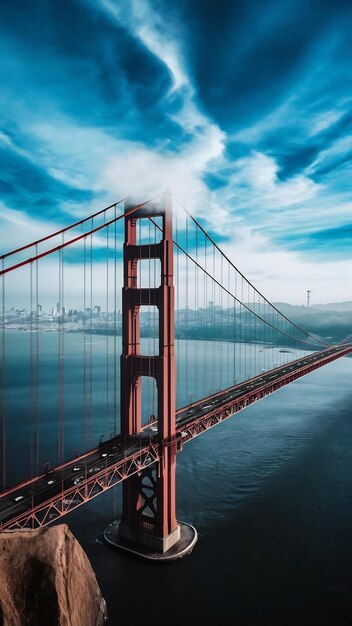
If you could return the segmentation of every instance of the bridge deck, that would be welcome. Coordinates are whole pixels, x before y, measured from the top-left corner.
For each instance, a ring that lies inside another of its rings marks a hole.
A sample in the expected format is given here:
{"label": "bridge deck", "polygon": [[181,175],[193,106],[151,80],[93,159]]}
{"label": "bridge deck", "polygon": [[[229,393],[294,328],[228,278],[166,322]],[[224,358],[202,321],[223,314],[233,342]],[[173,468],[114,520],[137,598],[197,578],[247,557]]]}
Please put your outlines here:
{"label": "bridge deck", "polygon": [[[125,442],[119,436],[47,473],[7,490],[0,495],[0,530],[44,526],[64,515],[137,472],[157,461],[162,453],[161,446],[152,423],[138,435]],[[201,400],[177,411],[176,417],[177,431],[177,439],[165,445],[177,445],[179,451],[185,443],[250,405],[297,379],[334,360],[352,353],[352,343],[330,347],[274,369]]]}

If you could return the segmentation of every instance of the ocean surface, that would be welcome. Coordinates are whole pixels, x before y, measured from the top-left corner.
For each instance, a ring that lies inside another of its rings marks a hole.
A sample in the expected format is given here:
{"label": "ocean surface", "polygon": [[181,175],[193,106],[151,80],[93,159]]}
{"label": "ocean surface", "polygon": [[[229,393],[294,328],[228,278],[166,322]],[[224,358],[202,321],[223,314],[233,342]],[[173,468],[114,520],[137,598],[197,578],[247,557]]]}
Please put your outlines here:
{"label": "ocean surface", "polygon": [[[170,626],[204,626],[208,624],[252,626],[276,625],[285,626],[352,626],[352,359],[344,358],[322,368],[250,407],[187,444],[177,459],[177,512],[179,520],[189,522],[197,528],[199,540],[192,554],[179,561],[161,565],[149,564],[119,553],[102,542],[101,535],[106,525],[119,517],[121,510],[121,485],[64,518],[88,554],[108,606],[109,624],[129,626],[166,624]],[[82,337],[65,337],[65,377],[68,387],[65,397],[65,432],[73,439],[66,445],[79,449],[90,435],[94,443],[113,426],[113,382],[106,387],[106,367],[113,374],[113,362],[107,364],[106,355],[111,348],[104,337],[93,337],[95,353],[91,406],[102,415],[84,434],[82,424]],[[12,417],[8,425],[8,441],[18,452],[8,469],[8,481],[20,478],[29,466],[25,452],[33,436],[33,418],[24,408],[33,389],[28,371],[28,338],[25,333],[15,332],[7,335],[7,405]],[[39,460],[57,460],[57,411],[55,389],[59,366],[55,355],[57,336],[40,337],[40,349],[44,364],[40,369],[40,395],[37,399],[42,453]],[[184,377],[186,356],[188,384],[192,390],[192,355],[206,349],[189,341],[188,347],[179,341],[179,371]],[[260,358],[284,358],[279,353],[270,355],[241,346],[242,377],[258,366]],[[223,364],[223,383],[234,374],[228,364],[234,360],[233,348],[222,345],[216,358]],[[201,358],[214,361],[213,346]],[[153,393],[150,389],[147,411],[151,408]],[[215,378],[209,374],[209,392]],[[184,380],[178,394],[185,393]]]}

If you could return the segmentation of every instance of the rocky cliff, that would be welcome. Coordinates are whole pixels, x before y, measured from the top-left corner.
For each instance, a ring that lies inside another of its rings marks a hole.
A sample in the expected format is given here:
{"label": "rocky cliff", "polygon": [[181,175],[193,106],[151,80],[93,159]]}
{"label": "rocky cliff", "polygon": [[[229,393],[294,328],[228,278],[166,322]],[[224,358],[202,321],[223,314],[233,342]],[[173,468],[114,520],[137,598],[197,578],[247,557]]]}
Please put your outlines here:
{"label": "rocky cliff", "polygon": [[106,620],[106,605],[101,593],[94,573],[85,552],[65,524],[50,528],[0,533],[0,626],[101,626]]}

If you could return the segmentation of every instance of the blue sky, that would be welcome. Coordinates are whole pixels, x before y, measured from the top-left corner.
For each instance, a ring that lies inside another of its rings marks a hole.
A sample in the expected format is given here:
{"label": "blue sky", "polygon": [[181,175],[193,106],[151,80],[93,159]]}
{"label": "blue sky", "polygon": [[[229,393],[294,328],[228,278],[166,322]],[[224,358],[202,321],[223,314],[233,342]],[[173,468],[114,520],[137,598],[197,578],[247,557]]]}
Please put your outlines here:
{"label": "blue sky", "polygon": [[272,299],[304,303],[306,289],[311,288],[313,303],[351,299],[352,269],[352,5],[350,1],[304,0],[239,1],[181,0],[64,0],[3,0],[0,25],[1,88],[0,93],[0,222],[3,250],[41,235],[128,194],[142,200],[169,186],[175,198],[201,219],[244,273]]}

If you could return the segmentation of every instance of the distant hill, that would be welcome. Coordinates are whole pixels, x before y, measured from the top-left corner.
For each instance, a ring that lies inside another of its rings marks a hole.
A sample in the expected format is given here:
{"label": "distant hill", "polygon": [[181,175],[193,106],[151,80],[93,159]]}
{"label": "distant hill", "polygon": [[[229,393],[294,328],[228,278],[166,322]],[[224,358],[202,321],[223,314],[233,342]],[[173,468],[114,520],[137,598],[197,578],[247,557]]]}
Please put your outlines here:
{"label": "distant hill", "polygon": [[314,333],[331,341],[340,341],[348,335],[352,333],[352,301],[347,301],[338,303],[331,303],[324,305],[320,304],[312,305],[311,307],[291,305],[280,301],[272,304],[293,321],[308,331]]}
{"label": "distant hill", "polygon": [[344,302],[334,303],[329,303],[324,305],[320,304],[313,304],[312,307],[318,309],[322,310],[339,311],[343,312],[344,311],[352,311],[352,301],[348,301]]}
{"label": "distant hill", "polygon": [[290,311],[294,310],[296,311],[301,310],[303,315],[305,313],[310,314],[312,310],[331,311],[343,312],[347,311],[352,312],[352,301],[347,301],[343,302],[322,304],[312,304],[309,308],[304,305],[293,305],[283,302],[275,302],[273,303],[278,309],[283,311],[285,310]]}

